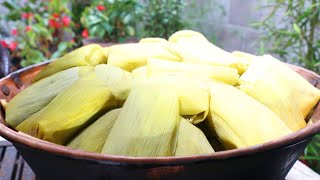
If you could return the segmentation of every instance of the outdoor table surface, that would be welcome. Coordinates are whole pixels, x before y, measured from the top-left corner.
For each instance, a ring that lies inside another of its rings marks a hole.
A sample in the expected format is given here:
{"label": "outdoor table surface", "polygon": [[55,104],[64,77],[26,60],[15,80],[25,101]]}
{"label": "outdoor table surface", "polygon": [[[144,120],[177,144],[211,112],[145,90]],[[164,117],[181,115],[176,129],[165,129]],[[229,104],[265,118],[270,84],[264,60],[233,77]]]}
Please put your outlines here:
{"label": "outdoor table surface", "polygon": [[[37,180],[36,176],[32,170],[29,166],[23,159],[21,155],[19,154],[11,143],[5,140],[0,140],[0,180]],[[286,180],[320,180],[320,175],[315,172],[305,165],[299,161],[297,161],[286,177]]]}

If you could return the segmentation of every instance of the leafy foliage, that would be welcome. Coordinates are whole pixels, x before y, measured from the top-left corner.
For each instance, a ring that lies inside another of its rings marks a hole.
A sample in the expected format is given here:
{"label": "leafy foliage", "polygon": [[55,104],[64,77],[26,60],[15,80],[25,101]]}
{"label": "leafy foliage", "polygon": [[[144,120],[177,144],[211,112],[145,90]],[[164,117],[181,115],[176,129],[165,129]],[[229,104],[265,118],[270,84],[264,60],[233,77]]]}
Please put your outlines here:
{"label": "leafy foliage", "polygon": [[144,4],[143,9],[144,9],[140,14],[141,19],[143,26],[143,36],[158,37],[168,38],[172,34],[177,31],[185,28],[187,24],[183,18],[182,11],[186,4],[183,0],[143,0]]}
{"label": "leafy foliage", "polygon": [[317,135],[316,135],[304,151],[304,154],[300,159],[306,162],[307,165],[313,168],[316,172],[320,173],[320,134],[319,134]]}
{"label": "leafy foliage", "polygon": [[70,13],[68,9],[68,0],[39,1],[35,0],[30,0],[26,2],[23,2],[15,0],[5,0],[2,4],[9,12],[1,17],[15,27],[11,29],[11,42],[5,42],[12,53],[13,58],[20,57],[22,58],[21,65],[26,66],[40,62],[49,59],[55,58],[60,56],[67,52],[73,45],[73,41],[66,40],[66,34],[70,37],[74,36],[72,29],[73,23],[70,18]]}
{"label": "leafy foliage", "polygon": [[319,36],[320,16],[320,0],[314,0],[307,1],[293,0],[287,1],[281,0],[269,0],[264,8],[272,9],[270,13],[263,21],[251,24],[267,33],[262,39],[265,44],[269,44],[270,46],[269,52],[277,54],[285,61],[302,65],[309,69],[319,72],[320,70],[320,40]]}
{"label": "leafy foliage", "polygon": [[135,32],[136,19],[135,19],[139,6],[138,2],[135,0],[116,0],[118,1],[110,0],[106,0],[102,1],[98,1],[87,7],[82,14],[81,22],[86,29],[82,33],[84,37],[90,36],[99,37],[107,41],[122,42],[127,38],[135,35],[136,31]]}

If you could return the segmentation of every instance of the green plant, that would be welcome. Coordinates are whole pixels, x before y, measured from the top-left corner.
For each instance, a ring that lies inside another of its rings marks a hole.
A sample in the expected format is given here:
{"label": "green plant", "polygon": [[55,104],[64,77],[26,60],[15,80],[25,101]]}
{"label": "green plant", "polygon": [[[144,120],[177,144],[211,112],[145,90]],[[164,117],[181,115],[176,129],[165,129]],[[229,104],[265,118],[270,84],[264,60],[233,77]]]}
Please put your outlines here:
{"label": "green plant", "polygon": [[319,72],[320,70],[320,39],[319,35],[320,17],[320,0],[314,0],[307,1],[293,0],[287,1],[283,0],[269,0],[264,8],[269,8],[271,11],[265,19],[260,22],[252,23],[253,26],[261,29],[266,35],[261,38],[263,42],[270,45],[269,52],[277,54],[285,61],[302,65],[309,69]]}
{"label": "green plant", "polygon": [[81,23],[86,28],[82,33],[83,37],[93,36],[101,38],[106,41],[121,42],[125,41],[129,37],[135,36],[135,25],[136,21],[135,17],[139,6],[138,2],[135,0],[104,0],[102,1],[98,1],[87,7],[82,14]]}
{"label": "green plant", "polygon": [[313,168],[316,172],[320,173],[320,134],[319,134],[317,135],[316,135],[304,151],[304,155],[299,159],[301,160],[309,166]]}
{"label": "green plant", "polygon": [[73,44],[72,38],[74,35],[72,29],[73,23],[70,18],[70,13],[68,9],[68,0],[57,0],[45,1],[29,0],[28,2],[24,3],[14,0],[6,0],[1,4],[10,11],[2,17],[14,27],[11,30],[11,37],[8,41],[4,41],[11,52],[12,58],[16,58],[18,57],[22,59],[21,64],[22,66],[26,66],[40,62],[49,59],[56,58],[67,52],[69,48],[72,48]]}
{"label": "green plant", "polygon": [[168,38],[172,34],[177,31],[186,28],[186,22],[183,18],[182,11],[186,4],[183,0],[144,0],[143,10],[140,14],[142,26],[142,36],[159,37]]}

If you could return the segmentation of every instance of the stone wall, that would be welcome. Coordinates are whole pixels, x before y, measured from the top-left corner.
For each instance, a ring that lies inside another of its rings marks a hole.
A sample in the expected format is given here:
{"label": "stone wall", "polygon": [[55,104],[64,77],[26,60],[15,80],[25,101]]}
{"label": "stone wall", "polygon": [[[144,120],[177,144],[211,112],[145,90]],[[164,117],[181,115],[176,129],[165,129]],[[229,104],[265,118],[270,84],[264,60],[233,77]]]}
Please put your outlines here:
{"label": "stone wall", "polygon": [[[209,39],[214,35],[217,37],[216,42],[217,45],[229,51],[239,50],[252,53],[257,53],[260,45],[259,41],[258,41],[261,34],[258,30],[254,29],[250,26],[250,23],[261,20],[266,14],[266,10],[263,11],[258,9],[262,4],[263,2],[259,0],[225,0],[221,1],[217,0],[197,0],[198,8],[208,8],[205,16],[200,16],[195,21],[199,21],[200,18],[201,23],[193,27],[193,29],[198,30],[204,33]],[[186,13],[193,13],[192,9],[187,9]],[[189,0],[190,3],[193,0]],[[221,6],[223,9],[221,12]]]}

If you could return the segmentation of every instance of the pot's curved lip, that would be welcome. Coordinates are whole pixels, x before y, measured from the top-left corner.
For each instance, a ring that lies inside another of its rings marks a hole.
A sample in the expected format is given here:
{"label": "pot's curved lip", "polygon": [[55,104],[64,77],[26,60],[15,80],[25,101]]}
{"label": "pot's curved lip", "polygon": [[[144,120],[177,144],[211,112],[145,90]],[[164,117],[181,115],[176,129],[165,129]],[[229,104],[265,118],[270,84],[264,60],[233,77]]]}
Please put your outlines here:
{"label": "pot's curved lip", "polygon": [[[22,133],[19,133],[0,123],[0,135],[14,143],[18,143],[23,146],[40,150],[55,154],[74,158],[75,159],[84,159],[94,161],[98,161],[99,163],[115,165],[135,165],[139,166],[144,165],[176,165],[200,162],[204,161],[228,159],[254,154],[259,152],[282,148],[295,144],[308,139],[309,138],[320,132],[320,119],[318,121],[311,125],[276,140],[270,141],[266,143],[249,147],[224,151],[216,152],[212,154],[188,156],[174,157],[133,157],[109,155],[96,153],[73,149],[38,139]],[[9,75],[2,79],[8,79],[14,74],[20,73],[32,68],[47,64],[49,62],[45,62],[40,64],[19,70]],[[294,66],[294,68],[307,72],[320,79],[320,77],[316,74],[303,68]]]}

